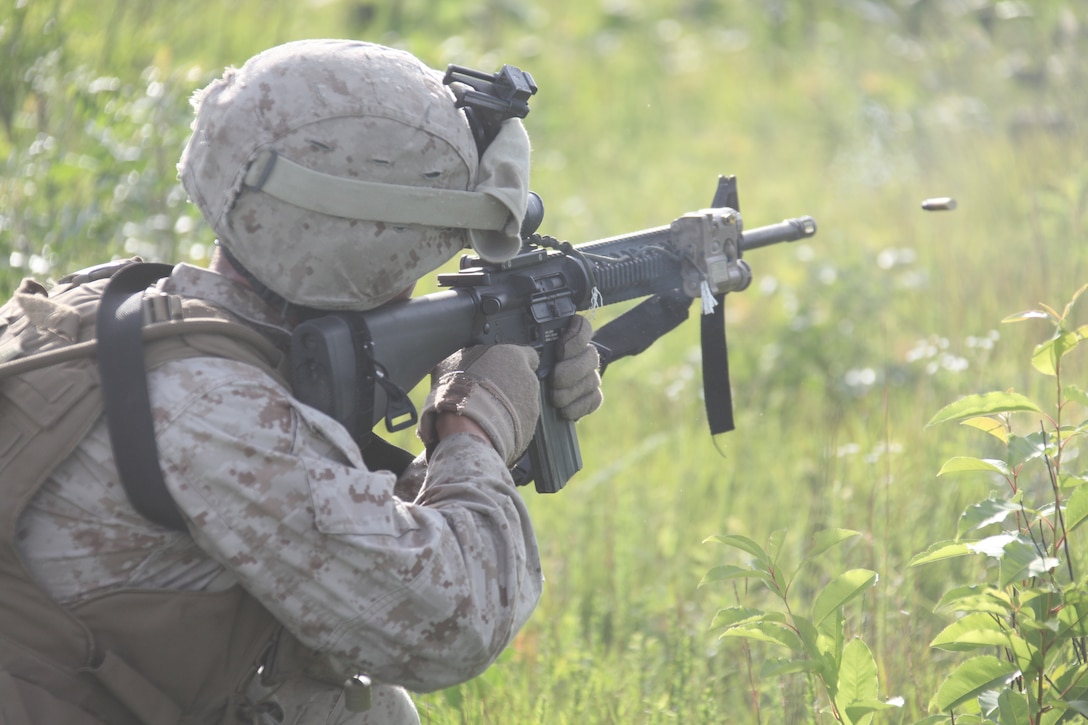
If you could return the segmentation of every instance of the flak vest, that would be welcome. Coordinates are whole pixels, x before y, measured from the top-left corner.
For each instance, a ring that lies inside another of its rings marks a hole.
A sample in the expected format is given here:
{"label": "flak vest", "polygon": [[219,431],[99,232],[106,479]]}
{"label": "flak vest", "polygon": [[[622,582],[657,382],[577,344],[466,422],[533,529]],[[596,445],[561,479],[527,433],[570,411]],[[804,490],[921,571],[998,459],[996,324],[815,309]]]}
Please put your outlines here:
{"label": "flak vest", "polygon": [[[113,267],[70,276],[50,292],[33,280],[25,280],[11,301],[0,307],[0,368],[27,362],[36,354],[54,352],[50,364],[0,376],[0,725],[47,724],[171,725],[177,723],[236,723],[235,701],[280,627],[262,605],[239,586],[215,593],[135,589],[116,590],[69,607],[59,605],[31,578],[20,557],[14,540],[18,518],[58,464],[68,456],[104,412],[94,355],[74,353],[95,339],[95,312]],[[265,371],[287,387],[285,357],[270,343],[260,344],[253,329],[235,321],[221,309],[200,301],[150,291],[145,296],[145,330],[197,321],[192,334],[167,334],[145,345],[147,369],[176,359],[213,356],[242,361]],[[217,321],[216,332],[207,332],[198,322]],[[60,350],[72,350],[71,359],[55,362]]]}

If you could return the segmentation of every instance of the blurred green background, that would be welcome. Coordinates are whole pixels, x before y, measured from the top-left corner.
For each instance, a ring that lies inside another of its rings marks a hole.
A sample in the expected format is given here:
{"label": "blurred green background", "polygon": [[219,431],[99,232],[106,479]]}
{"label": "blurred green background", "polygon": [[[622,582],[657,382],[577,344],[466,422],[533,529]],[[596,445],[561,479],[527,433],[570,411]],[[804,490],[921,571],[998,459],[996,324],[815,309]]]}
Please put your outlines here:
{"label": "blurred green background", "polygon": [[[753,251],[754,285],[726,300],[738,430],[711,440],[702,411],[697,325],[688,323],[643,355],[616,365],[605,377],[606,406],[578,426],[586,468],[558,495],[527,493],[545,559],[546,594],[530,625],[485,676],[462,686],[419,698],[424,723],[830,722],[831,714],[804,678],[761,678],[759,664],[775,652],[718,640],[707,629],[716,609],[759,594],[697,584],[724,552],[701,543],[709,534],[738,533],[760,540],[785,529],[785,550],[800,554],[813,531],[834,526],[862,530],[861,540],[808,571],[793,594],[801,603],[832,573],[857,566],[878,570],[881,582],[850,612],[848,634],[862,636],[877,656],[884,696],[904,698],[888,722],[909,722],[927,715],[930,697],[957,658],[927,646],[946,621],[931,612],[954,565],[908,571],[905,562],[932,542],[952,537],[962,505],[986,495],[986,478],[957,483],[934,477],[943,460],[970,441],[955,429],[923,427],[941,406],[967,393],[1004,388],[1043,394],[1026,369],[1031,347],[1047,330],[999,325],[1001,318],[1044,302],[1060,307],[1086,279],[1088,8],[1082,3],[973,0],[543,1],[515,0],[306,1],[0,0],[0,289],[6,297],[24,275],[47,280],[92,263],[134,254],[157,260],[205,262],[213,237],[176,182],[174,169],[192,117],[187,98],[224,69],[275,43],[307,37],[353,37],[403,47],[437,68],[452,62],[492,71],[507,62],[532,72],[540,88],[526,122],[534,144],[532,184],[548,210],[540,231],[576,243],[660,225],[709,203],[719,173],[736,174],[747,227],[811,213],[820,225],[814,240]],[[923,198],[954,196],[956,211],[923,212]]]}

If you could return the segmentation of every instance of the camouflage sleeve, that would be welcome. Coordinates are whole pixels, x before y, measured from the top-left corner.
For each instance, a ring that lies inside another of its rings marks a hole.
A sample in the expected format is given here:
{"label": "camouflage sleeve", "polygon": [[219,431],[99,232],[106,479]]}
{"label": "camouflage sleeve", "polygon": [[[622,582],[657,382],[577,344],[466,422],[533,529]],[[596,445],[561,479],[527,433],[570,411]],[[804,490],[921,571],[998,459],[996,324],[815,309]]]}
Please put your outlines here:
{"label": "camouflage sleeve", "polygon": [[293,400],[276,383],[239,362],[202,359],[172,362],[153,372],[150,379],[162,463],[168,486],[185,515],[197,544],[226,568],[305,644],[353,666],[377,680],[424,691],[450,686],[479,674],[493,661],[528,618],[540,594],[542,582],[538,551],[526,509],[496,451],[467,433],[448,437],[433,452],[419,497],[411,504],[394,496],[395,475],[367,470],[347,432],[326,416]]}

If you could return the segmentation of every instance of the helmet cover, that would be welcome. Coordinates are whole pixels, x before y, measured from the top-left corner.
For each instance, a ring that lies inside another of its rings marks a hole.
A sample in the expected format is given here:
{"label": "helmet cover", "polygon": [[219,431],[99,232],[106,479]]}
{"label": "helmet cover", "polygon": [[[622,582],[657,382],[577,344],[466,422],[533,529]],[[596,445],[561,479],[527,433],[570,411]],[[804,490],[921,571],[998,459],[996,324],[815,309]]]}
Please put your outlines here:
{"label": "helmet cover", "polygon": [[[230,254],[264,285],[292,303],[322,309],[368,310],[388,301],[424,275],[445,263],[470,242],[489,261],[505,261],[520,249],[519,229],[528,189],[528,140],[518,119],[508,121],[480,161],[467,119],[439,74],[407,52],[359,41],[310,40],[288,43],[260,53],[237,70],[232,69],[195,96],[196,119],[178,168],[182,183]],[[245,185],[246,172],[260,152],[269,150],[309,169],[336,177],[397,185],[476,191],[494,196],[511,211],[507,225],[498,232],[412,224],[393,224],[321,213],[288,203]]]}

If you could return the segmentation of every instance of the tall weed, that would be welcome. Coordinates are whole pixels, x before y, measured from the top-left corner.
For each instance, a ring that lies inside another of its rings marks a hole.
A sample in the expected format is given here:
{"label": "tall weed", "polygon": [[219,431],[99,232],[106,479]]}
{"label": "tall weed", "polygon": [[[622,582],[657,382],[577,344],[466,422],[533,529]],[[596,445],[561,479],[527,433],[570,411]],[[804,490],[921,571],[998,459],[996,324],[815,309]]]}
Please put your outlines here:
{"label": "tall weed", "polygon": [[1061,311],[1045,306],[1006,318],[1005,322],[1046,321],[1054,334],[1035,347],[1029,359],[1033,370],[1051,380],[1053,401],[1049,406],[1009,389],[968,396],[941,409],[929,424],[957,422],[986,434],[983,456],[954,456],[941,468],[940,475],[986,475],[998,484],[985,499],[973,503],[960,515],[955,539],[934,544],[910,561],[914,567],[960,557],[983,558],[982,576],[951,587],[941,599],[937,609],[956,618],[930,642],[934,648],[972,654],[945,679],[933,697],[933,707],[951,716],[937,715],[922,722],[979,722],[1015,725],[1068,722],[1088,716],[1088,582],[1084,542],[1073,535],[1088,519],[1088,480],[1079,456],[1088,426],[1085,415],[1088,393],[1064,376],[1066,359],[1088,336],[1088,327],[1073,320],[1074,304],[1087,287],[1082,287]]}

